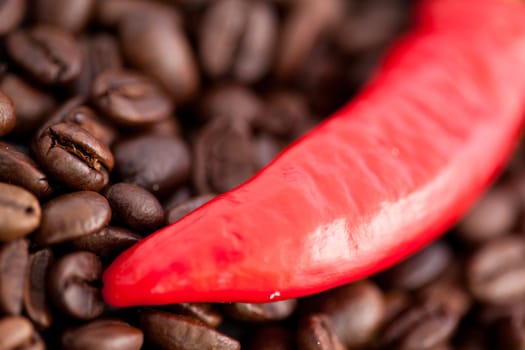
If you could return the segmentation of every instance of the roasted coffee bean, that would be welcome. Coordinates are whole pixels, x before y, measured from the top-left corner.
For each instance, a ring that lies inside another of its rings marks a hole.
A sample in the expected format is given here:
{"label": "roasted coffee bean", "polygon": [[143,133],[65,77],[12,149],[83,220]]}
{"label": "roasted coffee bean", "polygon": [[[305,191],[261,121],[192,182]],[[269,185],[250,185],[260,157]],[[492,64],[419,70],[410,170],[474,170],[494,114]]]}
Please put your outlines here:
{"label": "roasted coffee bean", "polygon": [[44,84],[55,84],[68,82],[77,77],[80,72],[82,64],[82,58],[79,46],[73,37],[67,32],[57,27],[47,26],[42,25],[25,30],[18,30],[8,35],[6,42],[7,51],[13,60],[40,82]]}
{"label": "roasted coffee bean", "polygon": [[496,303],[506,303],[513,301],[525,300],[525,241],[522,237],[514,236],[508,236],[489,243],[478,249],[468,262],[466,269],[467,278],[469,287],[475,298],[481,301]]}
{"label": "roasted coffee bean", "polygon": [[225,310],[229,316],[238,320],[253,322],[261,322],[282,320],[288,318],[295,310],[297,303],[297,299],[289,299],[280,301],[260,304],[244,303],[233,303],[224,305]]}
{"label": "roasted coffee bean", "polygon": [[43,350],[46,348],[40,337],[35,331],[30,321],[23,317],[13,316],[12,317],[0,318],[0,350]]}
{"label": "roasted coffee bean", "polygon": [[439,281],[427,286],[418,293],[419,298],[423,300],[431,300],[437,302],[453,314],[460,316],[464,316],[470,308],[472,302],[471,297],[467,290],[462,285],[448,281]]}
{"label": "roasted coffee bean", "polygon": [[303,319],[299,324],[297,338],[298,348],[302,350],[345,350],[346,348],[339,339],[336,334],[331,321],[327,316],[320,314],[311,314]]}
{"label": "roasted coffee bean", "polygon": [[388,292],[384,294],[384,303],[385,307],[383,323],[388,323],[402,311],[407,308],[410,302],[410,297],[409,293],[405,291],[394,290]]}
{"label": "roasted coffee bean", "polygon": [[41,24],[53,25],[62,28],[67,31],[72,32],[77,32],[83,29],[86,25],[94,8],[95,0],[36,0],[34,6],[34,11],[37,22]]}
{"label": "roasted coffee bean", "polygon": [[77,328],[67,330],[62,336],[61,341],[64,349],[73,350],[140,350],[143,343],[143,333],[138,329],[122,321],[114,319],[100,319]]}
{"label": "roasted coffee bean", "polygon": [[10,98],[13,103],[16,116],[16,124],[14,129],[14,133],[21,134],[27,134],[35,130],[46,116],[51,112],[55,105],[53,97],[42,90],[40,90],[13,74],[7,74],[0,79],[0,90],[4,92]]}
{"label": "roasted coffee bean", "polygon": [[203,97],[203,100],[199,107],[199,113],[203,118],[208,120],[218,118],[239,119],[251,124],[256,117],[260,115],[263,107],[262,101],[249,89],[240,85],[232,84],[227,85],[222,85],[211,90]]}
{"label": "roasted coffee bean", "polygon": [[212,327],[216,327],[221,323],[223,318],[222,314],[215,309],[213,304],[205,303],[179,303],[179,304],[170,305],[170,309],[179,314],[192,317]]}
{"label": "roasted coffee bean", "polygon": [[160,226],[164,220],[164,211],[161,205],[152,193],[137,185],[126,183],[118,183],[111,186],[106,190],[105,195],[112,209],[113,217],[116,220],[126,224],[129,228],[141,231],[151,231]]}
{"label": "roasted coffee bean", "polygon": [[84,320],[94,319],[103,313],[104,307],[99,288],[91,285],[99,279],[102,271],[102,266],[100,261],[94,253],[86,252],[77,252],[68,254],[60,259],[51,268],[48,282],[49,294],[53,301],[55,306],[65,314],[71,317]]}
{"label": "roasted coffee bean", "polygon": [[107,225],[111,218],[111,209],[106,199],[101,195],[95,192],[87,191],[80,191],[67,194],[57,197],[48,202],[43,206],[41,226],[34,238],[36,242],[43,245],[59,243],[94,233],[99,231]]}
{"label": "roasted coffee bean", "polygon": [[295,348],[293,345],[294,343],[291,332],[288,328],[276,326],[267,326],[258,328],[255,333],[250,336],[250,342],[249,350],[291,350]]}
{"label": "roasted coffee bean", "polygon": [[519,198],[516,193],[508,189],[501,188],[487,193],[484,196],[461,222],[459,226],[459,233],[460,237],[468,241],[477,242],[484,242],[510,232],[517,223],[519,212]]}
{"label": "roasted coffee bean", "polygon": [[174,108],[170,99],[156,82],[146,76],[133,71],[115,70],[107,70],[99,75],[94,81],[92,94],[94,102],[100,110],[114,122],[124,126],[140,126],[154,123],[168,118],[172,113]]}
{"label": "roasted coffee bean", "polygon": [[50,187],[46,176],[39,168],[33,160],[23,153],[19,151],[12,145],[6,143],[0,142],[0,181],[25,188],[26,189],[38,197],[42,197],[50,195],[53,191]]}
{"label": "roasted coffee bean", "polygon": [[418,350],[432,349],[448,340],[456,328],[459,318],[445,309],[439,304],[431,302],[418,303],[414,304],[395,318],[383,331],[379,342],[381,349]]}
{"label": "roasted coffee bean", "polygon": [[222,349],[226,350],[240,349],[240,345],[237,341],[194,319],[184,316],[179,316],[160,311],[152,310],[145,310],[141,313],[140,320],[140,327],[149,341],[161,349],[202,350]]}
{"label": "roasted coffee bean", "polygon": [[32,232],[40,225],[41,217],[41,209],[37,198],[31,193],[20,187],[0,182],[0,241],[11,241],[24,236]]}
{"label": "roasted coffee bean", "polygon": [[227,118],[216,118],[211,121],[202,129],[195,142],[194,167],[194,182],[195,186],[200,193],[223,193],[239,185],[250,178],[255,172],[253,145],[248,124],[244,120]]}
{"label": "roasted coffee bean", "polygon": [[27,0],[5,0],[0,5],[0,35],[4,35],[10,32],[16,28],[22,20],[26,11],[27,7]]}
{"label": "roasted coffee bean", "polygon": [[11,99],[6,95],[0,91],[0,136],[4,136],[13,130],[16,124],[15,108]]}
{"label": "roasted coffee bean", "polygon": [[255,122],[256,126],[271,134],[283,136],[288,136],[295,133],[308,116],[309,112],[308,106],[306,101],[302,95],[289,91],[278,91],[268,96],[265,101],[264,107],[256,118]]}
{"label": "roasted coffee bean", "polygon": [[63,122],[49,127],[39,136],[33,148],[40,164],[51,174],[53,178],[73,189],[100,191],[109,181],[109,173],[112,169],[114,164],[113,155],[106,145],[75,123],[69,122]]}
{"label": "roasted coffee bean", "polygon": [[94,253],[103,258],[109,258],[115,256],[127,248],[138,242],[143,237],[124,228],[108,226],[98,232],[76,238],[69,243],[76,249],[87,251]]}
{"label": "roasted coffee bean", "polygon": [[22,308],[22,303],[24,287],[24,277],[28,259],[28,242],[22,239],[8,243],[0,247],[0,313],[11,315],[20,315]]}
{"label": "roasted coffee bean", "polygon": [[215,197],[215,195],[209,194],[204,194],[199,196],[188,199],[181,203],[173,207],[167,211],[166,216],[166,223],[170,224],[178,220],[197,208],[201,206]]}
{"label": "roasted coffee bean", "polygon": [[190,172],[190,158],[189,151],[185,143],[178,138],[172,137],[149,135],[143,135],[119,142],[114,146],[114,153],[116,164],[116,170],[122,181],[134,183],[142,186],[156,195],[167,193],[188,179]]}
{"label": "roasted coffee bean", "polygon": [[439,242],[428,246],[427,247],[381,274],[380,279],[389,287],[410,290],[419,288],[431,282],[440,275],[451,261],[452,253],[450,248],[444,242]]}
{"label": "roasted coffee bean", "polygon": [[52,314],[49,306],[46,288],[46,282],[49,276],[49,270],[54,260],[53,254],[50,249],[42,249],[30,255],[25,275],[25,279],[23,301],[25,310],[29,318],[37,325],[41,328],[47,328],[51,326],[52,320]]}

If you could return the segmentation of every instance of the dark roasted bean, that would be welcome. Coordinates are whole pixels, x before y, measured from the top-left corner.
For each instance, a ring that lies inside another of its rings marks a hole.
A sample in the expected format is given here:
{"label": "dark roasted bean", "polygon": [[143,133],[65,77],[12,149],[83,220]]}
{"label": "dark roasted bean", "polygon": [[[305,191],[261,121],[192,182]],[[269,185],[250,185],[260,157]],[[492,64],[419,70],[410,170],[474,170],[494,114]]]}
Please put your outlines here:
{"label": "dark roasted bean", "polygon": [[34,11],[36,15],[36,19],[38,23],[52,25],[59,27],[71,32],[77,32],[83,29],[86,25],[94,8],[95,0],[37,0],[34,5],[35,7]]}
{"label": "dark roasted bean", "polygon": [[410,302],[410,297],[408,292],[404,291],[393,290],[388,292],[384,294],[384,303],[385,307],[384,316],[384,323],[388,323],[402,311],[407,308]]}
{"label": "dark roasted bean", "polygon": [[0,91],[0,136],[4,136],[10,132],[15,128],[16,122],[15,108],[11,99],[7,95]]}
{"label": "dark roasted bean", "polygon": [[228,315],[239,320],[253,322],[260,322],[282,320],[288,318],[295,310],[297,303],[297,299],[289,299],[280,301],[260,304],[244,303],[239,303],[225,304],[224,308]]}
{"label": "dark roasted bean", "polygon": [[28,260],[28,242],[25,240],[18,240],[5,244],[0,247],[0,312],[9,315],[20,315],[22,308],[22,303],[24,288],[24,280],[26,268]]}
{"label": "dark roasted bean", "polygon": [[217,327],[221,323],[223,318],[221,313],[220,313],[215,309],[213,304],[205,303],[179,303],[179,304],[170,305],[170,309],[179,314],[192,317],[212,327]]}
{"label": "dark roasted bean", "polygon": [[25,278],[23,302],[25,310],[29,318],[37,325],[41,328],[47,328],[51,325],[52,319],[52,314],[49,306],[46,288],[46,282],[49,277],[49,271],[50,267],[53,262],[53,252],[49,249],[42,249],[30,255],[26,272]]}
{"label": "dark roasted bean", "polygon": [[55,264],[51,267],[50,274],[50,278],[48,282],[49,293],[56,307],[67,315],[78,319],[87,320],[96,318],[103,312],[104,306],[99,289],[91,284],[99,279],[102,271],[102,266],[100,261],[97,256],[89,252],[75,252],[67,255],[63,257]]}
{"label": "dark roasted bean", "polygon": [[262,129],[271,134],[283,136],[287,136],[292,134],[297,131],[303,122],[307,119],[309,112],[307,102],[302,95],[289,91],[278,91],[268,96],[263,108],[257,117],[255,124]]}
{"label": "dark roasted bean", "polygon": [[35,331],[30,321],[25,318],[17,316],[13,316],[0,319],[0,350],[44,350],[45,346],[40,337]]}
{"label": "dark roasted bean", "polygon": [[306,317],[300,322],[297,338],[298,348],[302,350],[344,350],[346,349],[337,336],[331,321],[327,316],[320,314],[313,314]]}
{"label": "dark roasted bean", "polygon": [[142,237],[124,228],[108,226],[98,232],[76,238],[69,243],[76,249],[92,252],[103,258],[109,258],[114,256],[121,252],[125,249],[138,242]]}
{"label": "dark roasted bean", "polygon": [[33,148],[40,164],[51,174],[53,178],[73,189],[100,191],[109,181],[109,173],[112,169],[114,164],[113,156],[109,148],[78,124],[71,122],[64,122],[47,127],[38,138]]}
{"label": "dark roasted bean", "polygon": [[46,26],[40,26],[25,30],[19,30],[12,33],[7,37],[6,43],[8,52],[14,61],[27,71],[36,79],[45,84],[51,84],[64,83],[70,81],[76,77],[80,72],[82,64],[82,58],[79,46],[73,37],[68,33],[56,27]]}
{"label": "dark roasted bean", "polygon": [[258,116],[260,115],[263,107],[262,102],[251,90],[239,85],[222,85],[211,90],[203,97],[203,101],[199,107],[199,111],[201,116],[206,119],[224,118],[235,119],[240,119],[250,123]]}
{"label": "dark roasted bean", "polygon": [[292,336],[291,332],[288,328],[275,326],[267,326],[258,328],[255,333],[250,338],[250,343],[249,350],[290,350],[294,349]]}
{"label": "dark roasted bean", "polygon": [[139,350],[143,343],[143,333],[138,329],[122,321],[113,319],[100,319],[77,328],[67,330],[62,336],[61,341],[64,349],[73,350]]}
{"label": "dark roasted bean", "polygon": [[161,349],[199,350],[216,349],[227,350],[240,349],[240,345],[237,341],[222,334],[210,327],[200,322],[185,316],[179,316],[160,311],[150,310],[145,310],[141,313],[140,320],[140,327],[144,332],[147,339]]}
{"label": "dark roasted bean", "polygon": [[209,194],[204,194],[199,196],[188,199],[177,205],[168,210],[166,214],[166,223],[170,224],[178,220],[197,208],[201,206],[215,197],[215,195]]}
{"label": "dark roasted bean", "polygon": [[471,297],[467,290],[462,285],[448,281],[439,281],[427,286],[418,293],[419,297],[424,300],[431,300],[437,302],[453,314],[460,316],[462,316],[466,314],[470,307],[472,302]]}
{"label": "dark roasted bean", "polygon": [[44,205],[42,211],[42,221],[41,226],[34,238],[40,244],[53,244],[63,242],[94,233],[99,231],[107,225],[111,218],[111,209],[106,199],[98,193],[89,191],[81,191],[67,194],[57,197]]}
{"label": "dark roasted bean", "polygon": [[23,153],[19,151],[13,146],[6,143],[0,142],[0,181],[19,186],[24,188],[31,192],[38,197],[42,197],[50,195],[53,191],[50,187],[46,176],[39,168],[33,160]]}
{"label": "dark roasted bean", "polygon": [[0,182],[0,241],[9,241],[17,239],[26,235],[32,232],[40,225],[41,217],[41,209],[38,200],[33,194],[20,187]]}
{"label": "dark roasted bean", "polygon": [[27,7],[27,0],[4,0],[0,5],[0,35],[4,35],[10,32],[17,27],[22,20],[26,11]]}
{"label": "dark roasted bean", "polygon": [[119,142],[115,145],[114,150],[116,165],[116,170],[122,181],[127,182],[135,183],[143,187],[157,195],[167,193],[188,179],[190,172],[190,158],[189,151],[185,143],[180,138],[151,135],[143,135]]}

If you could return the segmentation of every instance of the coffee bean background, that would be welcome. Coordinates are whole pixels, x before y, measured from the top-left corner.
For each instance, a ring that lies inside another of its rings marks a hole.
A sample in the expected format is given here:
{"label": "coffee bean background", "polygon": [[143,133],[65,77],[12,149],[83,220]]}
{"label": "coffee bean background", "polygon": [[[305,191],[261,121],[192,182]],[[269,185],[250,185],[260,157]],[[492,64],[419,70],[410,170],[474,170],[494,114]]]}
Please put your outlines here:
{"label": "coffee bean background", "polygon": [[167,223],[172,223],[218,195],[242,183],[272,160],[276,154],[352,97],[367,80],[387,47],[409,27],[412,0],[0,0],[0,350],[29,349],[123,349],[374,350],[444,350],[525,349],[525,148],[521,147],[500,178],[463,220],[440,240],[379,275],[309,297],[264,304],[234,303],[225,304],[197,303],[115,309],[104,304],[100,294],[102,270],[121,252]]}

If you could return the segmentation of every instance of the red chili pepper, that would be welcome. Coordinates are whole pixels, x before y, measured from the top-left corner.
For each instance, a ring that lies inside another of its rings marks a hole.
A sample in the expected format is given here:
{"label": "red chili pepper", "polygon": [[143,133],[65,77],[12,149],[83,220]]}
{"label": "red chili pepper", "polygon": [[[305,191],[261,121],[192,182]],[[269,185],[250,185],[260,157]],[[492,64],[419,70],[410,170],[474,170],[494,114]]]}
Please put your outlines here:
{"label": "red chili pepper", "polygon": [[121,255],[105,272],[103,294],[109,304],[116,306],[206,301],[225,301],[264,302],[308,295],[365,277],[391,265],[434,239],[453,223],[482,192],[502,167],[518,139],[524,119],[525,103],[525,7],[514,0],[425,0],[420,4],[417,27],[390,52],[373,80],[360,96],[289,148],[250,181],[210,202],[177,222],[148,237]]}

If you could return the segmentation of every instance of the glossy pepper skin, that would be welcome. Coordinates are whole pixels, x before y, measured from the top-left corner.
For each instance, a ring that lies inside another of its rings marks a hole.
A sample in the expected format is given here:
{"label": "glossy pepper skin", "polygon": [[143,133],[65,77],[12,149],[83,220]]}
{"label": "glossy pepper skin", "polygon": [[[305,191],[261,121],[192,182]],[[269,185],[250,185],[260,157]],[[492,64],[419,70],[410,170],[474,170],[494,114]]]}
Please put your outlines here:
{"label": "glossy pepper skin", "polygon": [[519,137],[525,113],[525,6],[515,0],[425,0],[420,3],[416,27],[390,51],[375,77],[357,98],[293,145],[247,183],[217,198],[175,223],[156,232],[125,252],[105,271],[103,293],[108,304],[116,306],[206,301],[266,302],[312,294],[365,277],[387,267],[420,248],[443,232],[475,201],[502,167]]}

